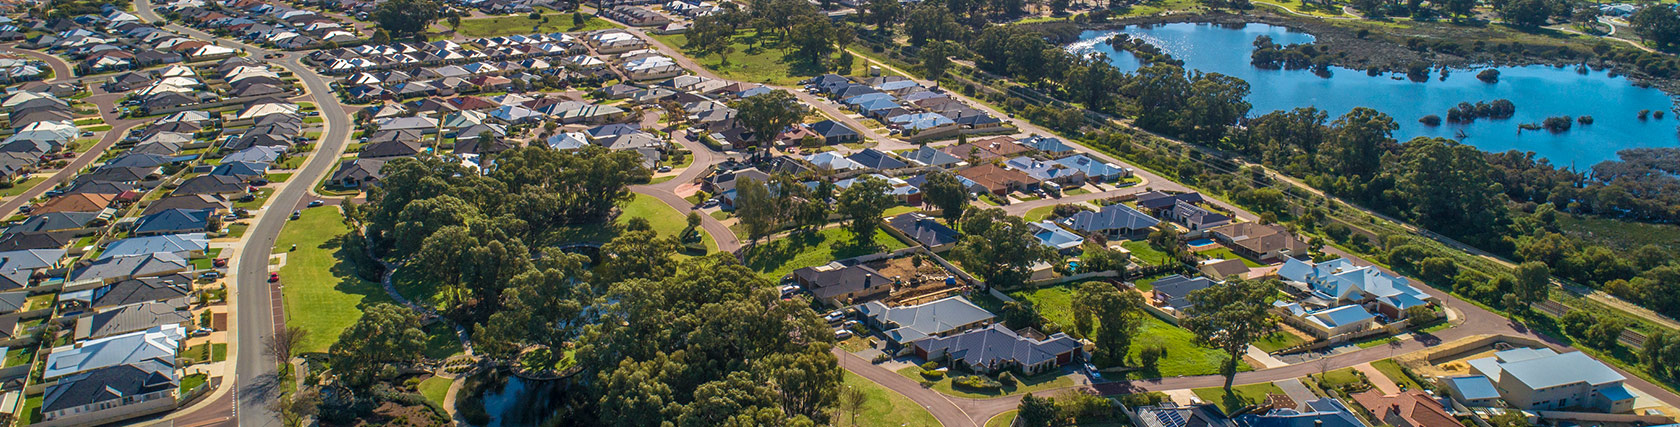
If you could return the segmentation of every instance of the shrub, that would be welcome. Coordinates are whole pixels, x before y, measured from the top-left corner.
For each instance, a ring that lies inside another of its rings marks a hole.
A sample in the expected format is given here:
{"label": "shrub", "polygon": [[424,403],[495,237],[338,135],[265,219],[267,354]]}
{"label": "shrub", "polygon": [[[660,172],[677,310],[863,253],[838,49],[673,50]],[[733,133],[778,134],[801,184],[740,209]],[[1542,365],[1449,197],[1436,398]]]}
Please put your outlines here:
{"label": "shrub", "polygon": [[931,361],[927,361],[919,366],[924,370],[933,370],[938,368],[937,362]]}
{"label": "shrub", "polygon": [[999,382],[983,375],[968,375],[953,378],[953,385],[969,389],[990,391],[991,390],[1001,390],[1003,385]]}
{"label": "shrub", "polygon": [[923,369],[920,373],[926,380],[936,381],[944,377],[944,372],[935,370],[927,369]]}
{"label": "shrub", "polygon": [[1141,349],[1138,357],[1142,366],[1148,368],[1154,368],[1159,360],[1168,354],[1164,347],[1157,345],[1152,345]]}
{"label": "shrub", "polygon": [[1010,372],[1004,372],[998,375],[998,382],[1002,384],[1007,387],[1012,387],[1017,384],[1017,380]]}

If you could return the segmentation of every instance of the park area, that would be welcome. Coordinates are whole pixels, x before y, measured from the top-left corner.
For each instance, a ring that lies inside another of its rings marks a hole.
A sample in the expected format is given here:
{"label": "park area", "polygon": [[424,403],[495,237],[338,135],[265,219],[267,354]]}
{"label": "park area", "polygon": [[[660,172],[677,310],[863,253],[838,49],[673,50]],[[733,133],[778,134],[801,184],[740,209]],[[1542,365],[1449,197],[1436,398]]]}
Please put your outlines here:
{"label": "park area", "polygon": [[855,415],[856,425],[868,427],[885,427],[896,426],[917,427],[924,426],[928,427],[939,426],[938,422],[929,411],[902,395],[848,371],[846,371],[843,384],[847,387],[862,391],[865,399],[862,406]]}
{"label": "park area", "polygon": [[[342,249],[343,241],[349,230],[335,207],[318,207],[303,210],[301,218],[288,223],[278,236],[273,253],[285,255],[284,265],[278,271],[283,281],[285,316],[287,326],[298,326],[309,332],[298,347],[301,353],[325,352],[344,330],[361,317],[363,305],[391,301],[378,283],[357,278],[348,256]],[[288,251],[295,244],[296,250]]]}
{"label": "park area", "polygon": [[571,32],[579,32],[621,27],[605,19],[588,15],[583,25],[574,25],[573,14],[545,9],[538,9],[548,11],[541,14],[541,19],[532,20],[528,14],[520,14],[480,18],[462,19],[458,28],[454,29],[461,35],[474,38],[518,35],[538,33]]}
{"label": "park area", "polygon": [[[685,49],[687,38],[685,34],[657,35],[652,37],[674,49],[681,49],[696,62],[726,79],[786,86],[794,85],[802,80],[831,71],[806,61],[800,61],[785,57],[794,49],[781,47],[781,39],[767,36],[761,38],[755,30],[744,30],[734,37],[726,61],[719,55],[705,55]],[[868,76],[868,64],[864,58],[855,55],[849,67],[842,67],[843,71],[848,68],[852,76]],[[834,59],[841,55],[836,53]]]}

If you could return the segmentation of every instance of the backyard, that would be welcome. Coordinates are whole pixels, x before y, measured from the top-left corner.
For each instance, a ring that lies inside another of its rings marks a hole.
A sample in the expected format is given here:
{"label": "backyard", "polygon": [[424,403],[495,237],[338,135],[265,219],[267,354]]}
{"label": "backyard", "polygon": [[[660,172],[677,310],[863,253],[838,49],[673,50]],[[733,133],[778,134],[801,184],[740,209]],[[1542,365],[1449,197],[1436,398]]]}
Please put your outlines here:
{"label": "backyard", "polygon": [[873,244],[859,244],[850,230],[842,227],[834,227],[815,232],[798,232],[776,240],[758,244],[747,249],[743,258],[746,266],[759,272],[761,276],[771,280],[777,280],[799,268],[822,265],[832,261],[876,253],[904,249],[906,245],[878,228],[873,238]]}
{"label": "backyard", "polygon": [[[288,325],[301,327],[310,333],[300,344],[298,352],[324,352],[339,336],[342,331],[361,317],[363,304],[390,301],[379,284],[355,277],[351,263],[339,249],[348,230],[338,210],[328,207],[304,209],[301,218],[290,222],[280,231],[274,253],[286,253],[286,263],[278,270],[284,284],[285,318]],[[298,250],[286,252],[292,245]]]}
{"label": "backyard", "polygon": [[[727,65],[719,55],[703,55],[685,50],[696,62],[726,79],[787,86],[793,85],[806,78],[819,75],[830,70],[801,61],[791,61],[783,57],[793,50],[770,46],[780,46],[781,41],[770,37],[760,40],[755,31],[750,29],[737,33],[731,45],[733,51],[727,55]],[[683,49],[688,40],[684,34],[653,35],[653,37],[673,49]],[[867,61],[861,57],[854,57],[850,69],[852,75],[865,76],[868,72]]]}
{"label": "backyard", "polygon": [[1283,390],[1273,383],[1259,383],[1244,385],[1234,386],[1232,390],[1233,394],[1229,394],[1221,387],[1214,387],[1194,389],[1192,391],[1196,396],[1206,402],[1212,403],[1227,415],[1233,410],[1255,403],[1264,402],[1268,394],[1285,394]]}
{"label": "backyard", "polygon": [[1125,241],[1121,246],[1125,249],[1131,252],[1133,258],[1151,265],[1164,265],[1174,261],[1171,256],[1161,249],[1146,241],[1138,240]]}
{"label": "backyard", "polygon": [[[1146,314],[1140,314],[1140,326],[1134,337],[1129,353],[1129,359],[1136,361],[1142,349],[1152,346],[1159,346],[1166,350],[1165,354],[1153,369],[1147,368],[1132,371],[1132,378],[1149,378],[1217,374],[1221,363],[1226,359],[1226,355],[1219,351],[1199,345],[1191,332]],[[1055,324],[1065,331],[1071,331],[1073,327],[1072,292],[1074,285],[1066,284],[1010,293],[1011,298],[1028,302],[1047,323]],[[1239,370],[1252,370],[1245,364],[1239,364]]]}

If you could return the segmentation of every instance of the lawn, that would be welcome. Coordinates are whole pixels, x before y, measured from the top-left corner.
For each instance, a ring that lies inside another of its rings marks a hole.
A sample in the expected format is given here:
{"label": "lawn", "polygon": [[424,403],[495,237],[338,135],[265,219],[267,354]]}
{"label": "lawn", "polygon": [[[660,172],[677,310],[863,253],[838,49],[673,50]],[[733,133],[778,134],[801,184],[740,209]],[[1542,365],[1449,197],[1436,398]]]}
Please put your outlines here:
{"label": "lawn", "polygon": [[904,396],[846,370],[844,380],[844,386],[862,390],[865,397],[864,403],[856,416],[857,425],[869,427],[913,426],[939,426],[938,421],[924,408]]}
{"label": "lawn", "polygon": [[1373,367],[1397,384],[1408,390],[1417,390],[1422,388],[1418,383],[1404,373],[1399,365],[1391,359],[1385,359],[1377,361],[1371,363]]}
{"label": "lawn", "polygon": [[256,196],[253,200],[246,202],[235,202],[233,207],[251,210],[260,209],[274,192],[274,188],[260,188],[256,194]]}
{"label": "lawn", "polygon": [[208,382],[208,375],[203,373],[198,373],[181,377],[179,391],[182,395]]}
{"label": "lawn", "polygon": [[581,26],[574,26],[572,14],[561,12],[549,12],[542,15],[547,21],[529,19],[529,14],[522,14],[482,18],[462,19],[457,31],[459,34],[469,37],[490,37],[540,33],[591,31],[595,30],[621,27],[607,20],[592,16]]}
{"label": "lawn", "polygon": [[1240,256],[1234,253],[1231,249],[1222,247],[1217,249],[1197,252],[1211,259],[1215,258],[1222,259],[1237,259],[1242,261],[1247,267],[1254,268],[1260,267],[1263,265],[1256,262]]}
{"label": "lawn", "polygon": [[49,177],[45,175],[31,177],[21,182],[15,182],[11,188],[0,189],[0,197],[11,197],[16,196],[24,192],[29,190],[44,181]]}
{"label": "lawn", "polygon": [[1152,265],[1164,265],[1174,261],[1171,256],[1161,249],[1146,241],[1138,240],[1129,240],[1122,244],[1121,246],[1131,252],[1133,258]]}
{"label": "lawn", "polygon": [[[937,381],[933,382],[932,389],[941,393],[952,396],[974,399],[983,399],[1074,386],[1073,376],[1061,374],[1059,370],[1031,376],[1023,376],[1012,373],[1017,378],[1017,385],[1010,387],[1005,387],[999,391],[973,392],[954,388],[951,375],[966,375],[953,371],[949,375],[943,376]],[[896,371],[901,375],[919,382],[926,381],[926,377],[921,376],[921,367],[911,366]]]}
{"label": "lawn", "polygon": [[[1227,358],[1222,352],[1199,345],[1190,331],[1167,323],[1151,315],[1140,315],[1140,326],[1134,337],[1129,353],[1129,358],[1135,361],[1143,349],[1149,346],[1159,346],[1166,349],[1166,356],[1158,360],[1156,368],[1132,371],[1131,376],[1137,378],[1151,378],[1218,374],[1219,366]],[[1073,327],[1071,302],[1073,285],[1067,284],[1011,293],[1009,297],[1031,303],[1035,310],[1048,322],[1060,326],[1062,330],[1071,332]],[[1238,367],[1242,371],[1252,370],[1245,363]]]}
{"label": "lawn", "polygon": [[228,236],[236,239],[242,237],[245,232],[249,227],[249,225],[245,223],[236,223],[227,226]]}
{"label": "lawn", "polygon": [[783,238],[759,244],[748,249],[744,258],[746,266],[758,272],[765,278],[777,280],[799,268],[823,265],[836,260],[901,249],[908,246],[878,228],[873,237],[873,244],[859,244],[850,230],[842,227],[834,227],[815,232],[796,233]]}
{"label": "lawn", "polygon": [[[619,205],[622,213],[616,221],[621,224],[627,222],[632,218],[646,218],[653,230],[664,236],[676,236],[687,227],[686,214],[673,208],[656,198],[633,193],[632,199]],[[599,225],[572,228],[569,234],[564,235],[560,240],[566,242],[608,242],[617,234],[612,228]],[[717,245],[714,239],[701,229],[702,239],[709,253],[717,251]]]}
{"label": "lawn", "polygon": [[1253,343],[1257,348],[1269,353],[1297,346],[1306,343],[1305,340],[1293,334],[1281,331],[1276,332],[1262,340]]}
{"label": "lawn", "polygon": [[1018,415],[1018,410],[1009,410],[994,416],[985,423],[985,427],[1008,427],[1012,426],[1014,421]]}
{"label": "lawn", "polygon": [[226,360],[227,343],[205,343],[189,347],[181,351],[179,357],[183,365],[189,365],[201,363],[207,363]]}
{"label": "lawn", "polygon": [[1334,370],[1321,374],[1317,377],[1317,381],[1321,389],[1338,389],[1344,387],[1369,388],[1368,382],[1361,375],[1358,371],[1352,368],[1344,368],[1342,369]]}
{"label": "lawn", "polygon": [[427,359],[442,360],[464,352],[455,331],[448,323],[440,321],[426,326],[423,331],[427,334],[426,345],[422,352]]}
{"label": "lawn", "polygon": [[[696,62],[726,79],[786,86],[793,85],[806,78],[822,74],[829,71],[804,61],[790,60],[783,57],[794,50],[778,48],[780,41],[767,36],[765,40],[759,40],[756,31],[748,29],[738,33],[732,43],[733,52],[727,55],[727,64],[717,55],[703,55],[685,50]],[[674,49],[683,49],[687,40],[684,34],[654,35],[655,39]],[[868,64],[864,58],[855,55],[850,68],[852,75],[863,76],[868,73]],[[834,56],[839,57],[838,51]]]}
{"label": "lawn", "polygon": [[439,405],[440,407],[444,405],[448,390],[455,380],[436,376],[432,376],[421,382],[418,386],[419,392],[429,400]]}
{"label": "lawn", "polygon": [[1147,292],[1152,291],[1154,282],[1160,279],[1173,275],[1173,273],[1162,273],[1137,279],[1132,282],[1140,292]]}
{"label": "lawn", "polygon": [[378,284],[355,277],[347,255],[339,252],[342,240],[349,231],[337,209],[329,208],[304,209],[301,219],[289,222],[282,230],[274,248],[275,253],[285,252],[293,244],[299,249],[287,253],[287,262],[279,271],[284,283],[285,318],[288,325],[301,327],[310,333],[299,346],[299,353],[324,352],[335,341],[343,330],[360,318],[363,304],[391,301]]}
{"label": "lawn", "polygon": [[3,367],[8,367],[17,366],[30,363],[34,360],[36,348],[33,347],[10,348],[5,354]]}
{"label": "lawn", "polygon": [[895,206],[883,212],[883,217],[895,217],[905,213],[918,212],[922,211],[920,207],[912,206]]}
{"label": "lawn", "polygon": [[43,402],[44,394],[37,394],[27,397],[19,408],[16,414],[21,414],[15,422],[20,426],[42,422],[42,415],[40,412],[40,408]]}
{"label": "lawn", "polygon": [[1032,209],[1028,211],[1021,217],[1027,221],[1032,222],[1036,222],[1046,219],[1054,210],[1055,206],[1044,206]]}
{"label": "lawn", "polygon": [[1270,383],[1260,383],[1256,384],[1233,386],[1234,395],[1226,393],[1222,387],[1214,387],[1194,389],[1192,391],[1196,396],[1204,401],[1215,404],[1224,413],[1229,414],[1234,410],[1250,404],[1264,402],[1268,394],[1285,394],[1283,390],[1274,384]]}

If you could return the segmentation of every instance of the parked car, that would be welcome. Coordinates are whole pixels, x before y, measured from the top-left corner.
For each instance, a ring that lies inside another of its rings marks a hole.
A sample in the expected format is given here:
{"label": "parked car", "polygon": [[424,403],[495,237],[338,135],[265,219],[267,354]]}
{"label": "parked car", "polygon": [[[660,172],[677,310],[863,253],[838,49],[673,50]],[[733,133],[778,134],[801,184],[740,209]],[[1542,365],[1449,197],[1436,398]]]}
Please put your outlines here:
{"label": "parked car", "polygon": [[856,325],[860,324],[860,322],[856,320],[848,320],[844,322],[840,325],[844,328],[851,328]]}
{"label": "parked car", "polygon": [[278,273],[271,273],[269,277],[268,282],[272,283],[277,282],[281,279]]}
{"label": "parked car", "polygon": [[228,258],[214,258],[213,261],[213,267],[223,268],[227,266],[228,262]]}
{"label": "parked car", "polygon": [[290,217],[291,220],[297,220],[301,218],[301,211],[294,211],[294,212]]}
{"label": "parked car", "polygon": [[190,336],[198,337],[205,336],[209,335],[214,330],[207,328],[199,328],[191,331]]}
{"label": "parked car", "polygon": [[199,278],[204,279],[217,279],[221,277],[221,273],[214,271],[210,271],[204,273],[199,276]]}
{"label": "parked car", "polygon": [[256,186],[266,186],[270,182],[266,179],[259,178],[251,181],[251,185]]}
{"label": "parked car", "polygon": [[837,323],[844,319],[845,315],[841,311],[837,311],[826,314],[823,319],[830,324]]}
{"label": "parked car", "polygon": [[785,285],[780,287],[781,294],[785,296],[790,294],[797,293],[801,288],[796,285]]}
{"label": "parked car", "polygon": [[851,338],[854,334],[850,331],[845,329],[838,329],[834,331],[835,335],[835,339],[840,340]]}
{"label": "parked car", "polygon": [[669,172],[673,170],[672,167],[668,166],[661,166],[658,168],[658,172],[664,173],[665,172]]}
{"label": "parked car", "polygon": [[323,201],[319,199],[317,199],[310,201],[307,205],[307,207],[318,207],[324,205]]}

